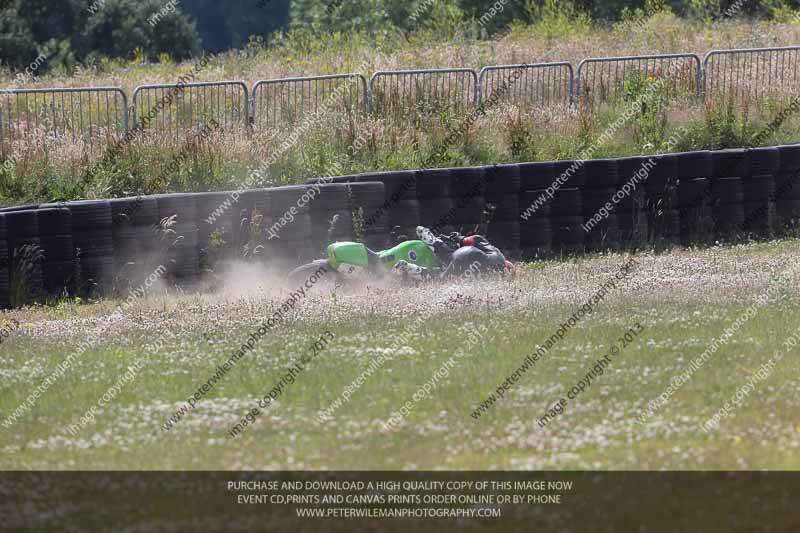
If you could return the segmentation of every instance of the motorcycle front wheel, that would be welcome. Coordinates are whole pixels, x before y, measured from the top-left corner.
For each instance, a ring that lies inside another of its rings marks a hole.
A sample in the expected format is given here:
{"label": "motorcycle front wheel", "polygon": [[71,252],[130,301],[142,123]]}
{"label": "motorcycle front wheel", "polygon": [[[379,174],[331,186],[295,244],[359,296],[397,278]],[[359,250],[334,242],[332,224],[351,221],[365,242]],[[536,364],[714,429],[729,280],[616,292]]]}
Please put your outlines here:
{"label": "motorcycle front wheel", "polygon": [[319,259],[307,264],[299,266],[290,272],[287,276],[287,281],[290,286],[298,286],[302,285],[307,288],[317,285],[334,287],[344,285],[345,283],[344,277],[330,266],[328,260],[324,259]]}

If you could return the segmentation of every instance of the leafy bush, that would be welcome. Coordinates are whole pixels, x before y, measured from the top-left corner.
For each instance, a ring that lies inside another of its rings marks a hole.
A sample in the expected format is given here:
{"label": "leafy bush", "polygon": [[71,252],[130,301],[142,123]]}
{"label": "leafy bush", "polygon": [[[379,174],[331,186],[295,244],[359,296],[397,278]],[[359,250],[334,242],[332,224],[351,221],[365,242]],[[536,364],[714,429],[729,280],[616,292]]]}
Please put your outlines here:
{"label": "leafy bush", "polygon": [[293,0],[291,4],[291,29],[297,31],[332,32],[366,31],[369,35],[396,31],[408,33],[420,30],[444,29],[447,35],[453,35],[457,27],[464,26],[475,28],[477,20],[484,18],[483,28],[490,34],[514,19],[526,18],[524,7],[515,0],[480,1],[476,0],[417,0],[410,2],[394,0]]}
{"label": "leafy bush", "polygon": [[0,62],[17,67],[22,67],[29,64],[37,55],[37,47],[31,30],[27,23],[16,15],[16,9],[12,6],[0,9]]}
{"label": "leafy bush", "polygon": [[661,83],[655,78],[651,76],[646,76],[644,72],[638,72],[626,77],[624,84],[624,101],[629,102],[641,101],[641,105],[633,124],[636,140],[639,146],[651,145],[655,147],[661,147],[667,135],[667,117],[666,113],[667,97],[667,85]]}
{"label": "leafy bush", "polygon": [[[543,27],[554,27],[549,23],[570,21],[582,17],[605,21],[617,21],[627,13],[646,13],[668,9],[679,15],[712,19],[742,15],[768,17],[776,13],[783,13],[783,6],[797,7],[798,0],[773,0],[738,3],[734,0],[605,0],[599,2],[588,0],[415,0],[411,2],[396,0],[291,0],[291,29],[321,33],[361,31],[376,33],[399,30],[406,32],[442,24],[441,13],[458,13],[462,24],[479,21],[481,29],[490,34],[516,21],[532,24],[548,21]],[[568,26],[559,25],[560,31],[570,31]]]}
{"label": "leafy bush", "polygon": [[288,26],[289,20],[289,0],[181,0],[183,11],[195,19],[204,51],[217,52],[245,46],[251,36],[266,38],[275,31]]}
{"label": "leafy bush", "polygon": [[290,13],[292,30],[310,33],[364,31],[370,34],[399,29],[409,25],[406,22],[414,7],[390,0],[332,0],[328,1],[312,0],[293,0],[291,4]]}
{"label": "leafy bush", "polygon": [[142,50],[148,59],[156,60],[162,52],[178,60],[190,57],[199,51],[199,38],[194,24],[178,8],[168,10],[169,3],[158,0],[105,0],[103,7],[89,17],[83,32],[81,47],[90,58],[98,56],[121,57],[131,57],[136,50]]}
{"label": "leafy bush", "polygon": [[[712,150],[750,146],[754,137],[763,126],[749,120],[747,116],[742,114],[733,105],[731,101],[727,103],[707,108],[701,121],[697,121],[688,125],[686,134],[676,148],[677,151],[684,151],[702,149]],[[769,143],[772,139],[763,141]]]}
{"label": "leafy bush", "polygon": [[59,65],[71,69],[76,61],[94,62],[103,57],[130,58],[139,50],[149,59],[156,60],[163,53],[177,59],[184,59],[199,51],[200,41],[194,24],[181,10],[177,0],[165,2],[161,0],[69,0],[61,3],[60,9],[53,9],[52,3],[45,0],[15,0],[0,11],[0,62],[16,68],[24,68],[42,52],[48,59],[48,66]]}

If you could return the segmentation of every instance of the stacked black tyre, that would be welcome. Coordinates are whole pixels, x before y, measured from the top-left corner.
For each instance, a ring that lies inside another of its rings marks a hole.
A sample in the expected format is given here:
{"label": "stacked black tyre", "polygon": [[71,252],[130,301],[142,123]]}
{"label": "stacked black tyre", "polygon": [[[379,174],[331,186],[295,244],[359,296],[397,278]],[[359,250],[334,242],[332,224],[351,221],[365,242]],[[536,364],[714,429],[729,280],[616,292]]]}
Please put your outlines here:
{"label": "stacked black tyre", "polygon": [[583,207],[581,190],[585,187],[587,179],[586,168],[580,161],[564,160],[553,161],[553,170],[554,180],[544,188],[544,192],[548,197],[552,194],[550,202],[550,223],[552,234],[552,252],[559,254],[569,254],[580,253],[584,251],[584,241],[586,233],[583,228]]}
{"label": "stacked black tyre", "polygon": [[574,188],[583,189],[587,183],[588,175],[584,164],[579,161],[565,160],[553,161],[554,181],[551,185],[554,185],[558,188]]}
{"label": "stacked black tyre", "polygon": [[677,156],[670,154],[664,154],[650,157],[656,165],[650,169],[645,185],[646,207],[649,236],[649,241],[658,247],[680,243],[680,217],[678,207],[677,178],[678,171]]}
{"label": "stacked black tyre", "polygon": [[[381,182],[359,182],[349,184],[350,209],[353,217],[354,235],[369,248],[375,251],[380,251],[389,247],[388,211],[381,209],[385,201],[385,185]],[[366,218],[370,216],[374,217],[370,225],[365,224]]]}
{"label": "stacked black tyre", "polygon": [[780,155],[780,167],[775,179],[775,218],[776,226],[779,230],[784,231],[797,226],[800,219],[800,144],[786,145],[778,147]]}
{"label": "stacked black tyre", "polygon": [[7,232],[5,214],[0,213],[0,309],[4,309],[10,307],[10,262],[7,238]]}
{"label": "stacked black tyre", "polygon": [[161,225],[159,238],[164,259],[163,265],[166,269],[167,276],[174,284],[182,288],[194,288],[200,279],[200,270],[197,219],[197,201],[195,193],[157,195],[158,216]]}
{"label": "stacked black tyre", "polygon": [[158,265],[154,264],[159,254],[159,235],[157,229],[159,225],[159,215],[157,199],[151,196],[137,196],[139,197],[119,198],[110,200],[112,225],[111,229],[114,246],[115,276],[116,280],[129,279],[132,285],[138,285],[137,279],[152,271]]}
{"label": "stacked black tyre", "polygon": [[743,200],[743,179],[749,175],[749,157],[746,149],[729,149],[712,152],[711,204],[714,223],[714,231],[716,238],[726,241],[735,241],[741,236],[745,219]]}
{"label": "stacked black tyre", "polygon": [[619,181],[619,167],[616,159],[604,159],[585,161],[586,183],[581,191],[584,226],[587,232],[585,243],[587,248],[594,251],[615,250],[620,248],[620,233],[615,204],[612,199],[617,191],[616,187]]}
{"label": "stacked black tyre", "polygon": [[505,164],[485,168],[486,181],[485,200],[488,208],[489,222],[487,226],[487,239],[496,246],[509,258],[519,258],[521,254],[521,232],[519,206],[520,194],[520,172],[519,165],[513,164]]}
{"label": "stacked black tyre", "polygon": [[402,238],[415,238],[416,227],[420,224],[420,205],[416,191],[417,171],[391,171],[383,172],[362,174],[356,177],[356,182],[372,182],[379,181],[384,184],[385,200],[383,207],[368,215],[364,221],[364,231],[369,233],[376,224],[382,223],[384,214],[388,214],[388,223],[395,240]]}
{"label": "stacked black tyre", "polygon": [[712,179],[723,177],[737,177],[744,178],[750,175],[750,156],[747,149],[740,148],[738,149],[729,149],[717,150],[712,152]]}
{"label": "stacked black tyre", "polygon": [[[536,162],[520,163],[518,166],[520,177],[520,191],[526,191],[541,190],[546,188],[552,186],[555,179],[555,164],[551,161],[545,161],[543,162]],[[521,202],[520,206],[521,214],[525,213],[528,206]]]}
{"label": "stacked black tyre", "polygon": [[270,207],[268,213],[268,217],[272,222],[272,229],[268,234],[268,240],[265,249],[268,264],[279,270],[290,270],[317,258],[312,242],[312,224],[310,212],[310,205],[318,200],[312,200],[307,185],[296,185],[267,189]]}
{"label": "stacked black tyre", "polygon": [[243,255],[251,258],[255,254],[254,248],[262,246],[265,235],[272,234],[277,235],[289,218],[284,216],[285,212],[281,211],[276,217],[272,208],[271,195],[270,189],[262,188],[242,191],[238,198],[235,210],[236,215],[233,221],[235,228],[235,246],[242,251]]}
{"label": "stacked black tyre", "polygon": [[66,207],[70,210],[72,217],[73,243],[78,264],[75,281],[77,293],[88,296],[100,296],[109,292],[113,287],[115,263],[115,253],[113,241],[111,203],[106,200],[87,200],[66,203]]}
{"label": "stacked black tyre", "polygon": [[38,210],[38,218],[40,243],[43,254],[43,288],[46,295],[58,297],[74,294],[75,287],[74,282],[76,267],[74,259],[74,252],[72,218],[71,210],[65,207],[44,209]]}
{"label": "stacked black tyre", "polygon": [[649,235],[649,228],[646,210],[647,201],[646,192],[646,186],[649,181],[650,175],[657,165],[656,160],[651,157],[643,156],[641,157],[630,157],[618,159],[619,183],[617,195],[616,212],[619,227],[620,245],[624,248],[638,248],[645,245],[648,241]]}
{"label": "stacked black tyre", "polygon": [[520,226],[520,242],[523,258],[536,259],[547,257],[552,253],[552,240],[553,236],[550,220],[550,206],[547,188],[553,186],[554,177],[554,162],[531,162],[519,164],[520,182],[521,191],[519,196]]}
{"label": "stacked black tyre", "polygon": [[8,249],[10,264],[10,305],[17,306],[43,300],[42,258],[41,243],[39,237],[38,210],[22,210],[5,213]]}
{"label": "stacked black tyre", "polygon": [[234,252],[239,219],[238,214],[240,209],[226,206],[233,202],[231,192],[208,192],[196,194],[197,210],[198,244],[201,256],[201,266],[204,261],[211,263],[219,259],[231,258]]}
{"label": "stacked black tyre", "polygon": [[524,215],[520,220],[520,244],[522,257],[530,259],[539,259],[547,257],[551,254],[553,235],[550,219],[550,203],[546,201],[547,197],[545,189],[524,191],[520,192],[520,210]]}
{"label": "stacked black tyre", "polygon": [[711,186],[711,199],[713,208],[714,230],[716,238],[729,242],[737,240],[741,236],[745,223],[745,218],[743,204],[743,196],[742,179],[738,177],[720,177],[714,179]]}
{"label": "stacked black tyre", "polygon": [[484,221],[486,202],[485,198],[486,184],[486,171],[484,167],[452,167],[451,172],[451,190],[453,195],[452,224],[455,230],[464,235],[472,234],[479,230]]}
{"label": "stacked black tyre", "polygon": [[26,205],[13,206],[0,209],[0,213],[4,213],[22,211],[35,210],[39,208],[39,204],[24,204]]}
{"label": "stacked black tyre", "polygon": [[315,253],[319,256],[323,254],[328,245],[333,242],[352,241],[354,237],[352,212],[350,207],[349,188],[347,184],[341,183],[325,183],[316,185],[316,191],[314,199],[310,202],[311,230],[311,238]]}
{"label": "stacked black tyre", "polygon": [[313,178],[306,183],[318,183],[322,182],[329,183],[350,183],[356,180],[356,175],[347,175],[343,176],[338,176],[327,178]]}
{"label": "stacked black tyre", "polygon": [[451,169],[427,169],[417,171],[417,179],[416,188],[420,214],[420,224],[430,229],[436,234],[448,234],[454,230],[453,223],[455,214],[454,210],[455,204],[451,187]]}
{"label": "stacked black tyre", "polygon": [[758,238],[769,238],[773,232],[775,185],[775,176],[780,170],[780,153],[777,147],[763,147],[748,150],[749,168],[749,175],[742,183],[744,218],[743,230],[746,235]]}
{"label": "stacked black tyre", "polygon": [[577,188],[560,188],[555,193],[550,203],[550,224],[552,232],[552,248],[554,253],[561,254],[576,254],[584,251],[585,232],[583,228],[583,208],[581,191]]}
{"label": "stacked black tyre", "polygon": [[678,161],[678,206],[680,214],[680,238],[682,243],[687,246],[709,244],[713,239],[713,230],[714,224],[712,211],[710,203],[711,195],[712,155],[710,151],[697,151],[676,154]]}

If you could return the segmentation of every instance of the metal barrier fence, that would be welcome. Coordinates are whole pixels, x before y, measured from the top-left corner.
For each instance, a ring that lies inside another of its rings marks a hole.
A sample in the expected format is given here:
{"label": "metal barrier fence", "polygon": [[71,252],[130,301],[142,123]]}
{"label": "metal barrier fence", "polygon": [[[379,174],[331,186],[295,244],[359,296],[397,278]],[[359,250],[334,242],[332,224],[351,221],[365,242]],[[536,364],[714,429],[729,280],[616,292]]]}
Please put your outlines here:
{"label": "metal barrier fence", "polygon": [[374,73],[369,82],[371,111],[383,115],[412,115],[418,110],[434,112],[443,111],[461,113],[477,103],[478,99],[477,73],[473,69],[463,68],[390,71],[379,71]]}
{"label": "metal barrier fence", "polygon": [[[569,105],[572,100],[572,88],[573,72],[572,65],[567,62],[486,66],[481,69],[478,76],[479,81],[478,85],[479,89],[478,101],[481,102],[494,94],[497,101],[519,105],[528,105],[532,107],[542,107],[552,105]],[[515,72],[519,72],[519,76],[516,81],[511,84]]]}
{"label": "metal barrier fence", "polygon": [[48,141],[68,137],[74,142],[80,140],[87,145],[91,153],[102,149],[111,140],[126,133],[128,126],[127,96],[121,88],[115,87],[84,88],[17,89],[0,91],[0,146],[6,147],[18,140],[38,139],[47,147]]}
{"label": "metal barrier fence", "polygon": [[658,54],[602,58],[588,58],[581,61],[577,70],[575,94],[581,101],[590,104],[611,102],[617,103],[627,98],[638,98],[655,82],[661,81],[667,100],[695,101],[701,96],[702,72],[700,58],[694,54]]}
{"label": "metal barrier fence", "polygon": [[[215,120],[223,131],[230,132],[246,129],[249,119],[249,96],[247,87],[243,81],[224,81],[220,82],[201,82],[182,84],[160,84],[139,86],[133,92],[133,126],[140,126],[143,131],[156,132],[175,138],[176,142],[189,131],[209,124],[211,119]],[[143,123],[144,116],[148,119]]]}
{"label": "metal barrier fence", "polygon": [[752,97],[757,99],[770,97],[784,100],[800,91],[800,73],[797,68],[800,61],[800,46],[721,50],[707,53],[703,61],[705,100],[709,102],[734,103],[742,103]]}
{"label": "metal barrier fence", "polygon": [[253,85],[251,102],[254,126],[268,128],[299,123],[308,113],[325,113],[337,111],[347,114],[368,110],[368,95],[367,82],[363,75],[356,73],[334,75],[286,78],[258,81]]}
{"label": "metal barrier fence", "polygon": [[[702,60],[695,54],[666,54],[583,59],[574,73],[570,62],[486,66],[479,71],[462,68],[374,72],[369,82],[359,73],[256,81],[250,92],[243,81],[233,81],[146,85],[135,88],[130,112],[125,91],[117,87],[0,90],[0,148],[7,149],[15,140],[67,138],[84,142],[92,153],[146,119],[143,129],[178,141],[190,131],[207,125],[212,118],[226,131],[246,130],[251,126],[265,128],[295,124],[310,113],[325,112],[353,113],[364,109],[377,114],[414,117],[418,113],[464,112],[495,93],[497,100],[537,109],[565,104],[617,102],[642,95],[659,80],[667,99],[686,103],[726,101],[743,103],[752,98],[789,98],[800,90],[800,46],[710,51]],[[499,90],[514,75],[516,81]]]}

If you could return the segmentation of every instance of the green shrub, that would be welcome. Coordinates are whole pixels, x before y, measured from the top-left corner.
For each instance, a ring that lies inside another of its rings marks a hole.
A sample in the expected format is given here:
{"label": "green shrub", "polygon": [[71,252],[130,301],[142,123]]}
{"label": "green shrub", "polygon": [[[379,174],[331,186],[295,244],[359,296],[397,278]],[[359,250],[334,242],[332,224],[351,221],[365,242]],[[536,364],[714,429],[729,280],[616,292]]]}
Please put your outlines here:
{"label": "green shrub", "polygon": [[17,13],[15,7],[12,6],[0,9],[0,60],[5,64],[20,68],[29,64],[37,55],[37,45],[30,27]]}
{"label": "green shrub", "polygon": [[649,145],[661,147],[667,135],[667,84],[659,83],[656,78],[646,76],[642,71],[626,78],[624,85],[624,101],[629,102],[641,101],[642,105],[634,122],[634,128],[637,144],[641,146]]}
{"label": "green shrub", "polygon": [[131,59],[138,50],[151,60],[156,60],[164,53],[175,59],[185,59],[197,53],[201,46],[194,23],[182,12],[177,0],[164,1],[160,0],[71,0],[60,2],[59,9],[54,9],[52,3],[46,0],[16,0],[0,10],[0,61],[15,68],[23,69],[42,52],[47,59],[47,67],[58,66],[70,71],[78,61],[97,62],[104,57]]}
{"label": "green shrub", "polygon": [[83,30],[81,48],[89,58],[104,56],[131,58],[137,50],[141,50],[149,60],[157,60],[160,54],[165,53],[178,60],[190,57],[199,51],[199,38],[194,24],[177,8],[171,11],[165,10],[166,4],[160,0],[105,0],[104,5],[95,13],[89,17]]}

